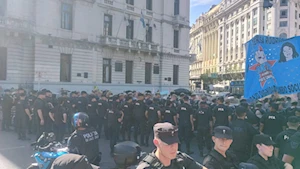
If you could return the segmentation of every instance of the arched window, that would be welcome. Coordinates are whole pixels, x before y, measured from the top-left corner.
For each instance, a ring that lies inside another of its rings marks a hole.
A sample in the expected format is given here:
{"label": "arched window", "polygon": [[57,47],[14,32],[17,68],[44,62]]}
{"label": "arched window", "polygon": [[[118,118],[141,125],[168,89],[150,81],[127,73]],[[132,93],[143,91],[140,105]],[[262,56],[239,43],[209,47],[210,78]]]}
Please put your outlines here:
{"label": "arched window", "polygon": [[286,33],[282,33],[278,36],[281,38],[287,38],[287,34]]}

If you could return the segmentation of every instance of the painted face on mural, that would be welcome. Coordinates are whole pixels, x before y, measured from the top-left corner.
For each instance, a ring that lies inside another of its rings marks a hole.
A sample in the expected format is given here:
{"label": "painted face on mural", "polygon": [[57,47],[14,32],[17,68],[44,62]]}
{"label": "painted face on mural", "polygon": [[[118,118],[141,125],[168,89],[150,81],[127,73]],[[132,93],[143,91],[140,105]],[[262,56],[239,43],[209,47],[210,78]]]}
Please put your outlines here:
{"label": "painted face on mural", "polygon": [[293,58],[293,49],[292,48],[288,46],[284,46],[283,49],[283,53],[286,58],[286,61],[292,60]]}
{"label": "painted face on mural", "polygon": [[263,50],[260,50],[256,52],[255,58],[256,60],[259,64],[263,64],[263,63],[267,62],[267,59],[265,54]]}

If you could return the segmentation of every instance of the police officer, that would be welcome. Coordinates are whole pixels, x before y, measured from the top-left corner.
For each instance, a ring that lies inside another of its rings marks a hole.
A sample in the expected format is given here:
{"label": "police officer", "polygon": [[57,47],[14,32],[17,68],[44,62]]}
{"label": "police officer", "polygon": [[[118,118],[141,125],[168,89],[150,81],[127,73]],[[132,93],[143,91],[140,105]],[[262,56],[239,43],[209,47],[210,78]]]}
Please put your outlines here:
{"label": "police officer", "polygon": [[168,122],[172,124],[173,125],[178,126],[177,117],[177,111],[175,107],[174,107],[172,102],[169,100],[166,101],[166,106],[164,110],[163,109],[162,118],[164,122]]}
{"label": "police officer", "polygon": [[87,107],[88,103],[89,99],[88,101],[88,96],[86,91],[82,91],[81,93],[81,97],[78,98],[77,101],[76,107],[78,112],[87,112]]}
{"label": "police officer", "polygon": [[45,131],[48,132],[52,132],[53,130],[53,126],[54,124],[52,120],[50,119],[49,114],[54,107],[55,104],[54,104],[51,91],[44,89],[45,95],[45,100],[44,98],[45,106],[45,110],[44,108],[45,114],[48,114],[44,117],[45,125]]}
{"label": "police officer", "polygon": [[271,104],[270,112],[263,115],[261,119],[260,126],[260,132],[264,133],[265,134],[270,135],[275,141],[276,136],[282,131],[285,129],[285,121],[284,117],[277,113],[278,108],[278,104],[274,103]]}
{"label": "police officer", "polygon": [[157,123],[161,121],[161,112],[157,103],[159,100],[156,98],[154,98],[153,101],[148,107],[145,114],[147,120],[147,124],[145,145],[148,147],[149,145],[149,138],[152,132],[153,126]]}
{"label": "police officer", "polygon": [[121,130],[121,134],[124,141],[127,140],[131,140],[131,129],[133,121],[133,113],[132,115],[133,109],[132,98],[131,96],[127,96],[126,98],[126,102],[122,107],[122,109],[121,109],[124,114],[123,122]]}
{"label": "police officer", "polygon": [[27,100],[26,99],[26,95],[27,94],[23,93],[19,95],[19,99],[16,104],[16,117],[15,115],[16,120],[16,124],[18,135],[18,139],[21,140],[25,140],[29,138],[26,138],[26,130],[28,127],[28,120],[30,120],[31,122],[32,119],[29,108],[29,104]]}
{"label": "police officer", "polygon": [[282,161],[293,165],[294,169],[300,169],[300,131],[298,131],[292,136],[290,138],[287,145],[285,147],[284,151],[284,155],[282,159]]}
{"label": "police officer", "polygon": [[50,113],[46,111],[46,104],[44,100],[46,96],[45,95],[45,91],[41,91],[39,92],[38,93],[38,97],[35,101],[33,107],[34,118],[33,118],[35,121],[37,131],[36,135],[36,139],[38,139],[40,137],[43,132],[46,132],[45,125],[45,119],[48,118],[49,115],[47,114]]}
{"label": "police officer", "polygon": [[258,154],[250,158],[247,162],[248,163],[254,164],[259,169],[291,169],[293,168],[290,164],[282,162],[282,161],[278,159],[273,156],[273,153],[275,142],[273,142],[271,137],[268,135],[263,134],[259,134],[254,137],[253,143],[256,147],[258,150]]}
{"label": "police officer", "polygon": [[215,145],[214,144],[214,149],[204,158],[203,162],[204,166],[208,168],[209,169],[238,169],[238,162],[236,157],[232,152],[228,151],[233,140],[232,131],[229,127],[225,126],[218,126],[214,128],[212,139]]}
{"label": "police officer", "polygon": [[231,130],[232,128],[233,138],[233,142],[231,145],[231,149],[237,157],[239,160],[239,162],[246,162],[250,157],[252,142],[254,136],[260,133],[259,132],[259,131],[254,128],[251,124],[245,121],[246,114],[247,110],[243,107],[240,106],[236,108],[236,113],[237,119],[233,121],[230,125]]}
{"label": "police officer", "polygon": [[141,93],[138,94],[138,99],[134,104],[133,110],[134,122],[134,138],[136,143],[138,143],[137,136],[138,138],[138,133],[140,133],[140,143],[143,147],[145,145],[145,141],[146,123],[146,118],[145,113],[147,108],[145,103],[144,102],[144,95]]}
{"label": "police officer", "polygon": [[181,168],[190,169],[206,169],[205,167],[198,163],[186,154],[178,151],[178,145],[179,141],[178,136],[178,129],[170,123],[158,123],[153,126],[154,136],[153,142],[156,148],[153,152],[148,154],[139,164],[136,169],[183,169]]}
{"label": "police officer", "polygon": [[3,97],[2,106],[3,117],[2,124],[2,131],[9,131],[10,129],[9,127],[11,123],[11,109],[13,105],[14,101],[14,100],[11,95],[11,91],[7,89],[6,88],[5,93]]}
{"label": "police officer", "polygon": [[299,126],[300,126],[299,119],[295,116],[290,116],[288,119],[288,124],[287,122],[288,128],[288,129],[283,131],[277,135],[275,142],[276,143],[274,153],[275,157],[282,159],[283,155],[284,148],[288,142],[289,138],[296,133]]}
{"label": "police officer", "polygon": [[62,97],[58,98],[58,103],[49,113],[49,115],[54,124],[54,129],[53,129],[56,139],[57,142],[62,142],[63,140],[66,129],[67,117],[67,110],[64,106],[65,101],[66,103],[66,98]]}
{"label": "police officer", "polygon": [[[105,116],[108,110],[108,99],[107,99],[105,94],[102,94],[100,100],[98,102],[98,115],[99,113],[98,126],[99,127],[98,130],[99,136],[101,137],[102,130],[104,126],[107,126],[107,119],[106,121]],[[105,131],[106,140],[107,139],[109,138],[108,134],[109,133]]]}
{"label": "police officer", "polygon": [[88,125],[89,121],[89,118],[87,114],[81,112],[79,113],[74,114],[72,121],[72,123],[75,129],[75,131],[73,132],[68,140],[68,148],[70,153],[72,153],[82,155],[86,155],[88,160],[93,164],[98,165],[99,165],[100,160],[101,158],[99,152],[99,145],[98,140],[99,142],[99,136],[96,130]]}
{"label": "police officer", "polygon": [[203,152],[204,142],[208,151],[209,151],[212,149],[211,142],[211,136],[213,124],[212,123],[212,114],[211,110],[207,104],[203,101],[200,102],[200,106],[195,112],[195,118],[198,125],[197,126],[197,140],[200,156],[203,156]]}
{"label": "police officer", "polygon": [[[178,112],[177,117],[179,120],[179,135],[180,141],[181,143],[185,142],[187,154],[193,154],[193,153],[190,149],[190,145],[192,134],[192,133],[194,130],[194,124],[193,115],[194,111],[192,107],[189,103],[189,98],[188,96],[184,96],[183,99],[183,104],[180,104],[178,108]],[[180,146],[179,149],[181,148]]]}
{"label": "police officer", "polygon": [[90,95],[89,97],[89,101],[87,107],[87,112],[86,112],[88,115],[90,119],[90,126],[96,129],[97,131],[98,129],[98,122],[99,124],[98,119],[99,119],[98,108],[98,103],[95,96],[94,95]]}
{"label": "police officer", "polygon": [[116,95],[113,99],[113,102],[109,103],[108,111],[106,116],[107,122],[108,132],[110,136],[109,135],[110,141],[110,149],[111,157],[113,154],[113,150],[114,146],[117,142],[119,135],[119,131],[120,125],[123,120],[124,116],[124,113],[117,108],[117,104],[116,99],[117,101]]}
{"label": "police officer", "polygon": [[214,127],[219,126],[229,126],[229,122],[231,121],[231,113],[232,113],[229,108],[225,105],[224,104],[224,97],[219,97],[217,101],[218,105],[215,106],[213,110],[213,116],[212,114],[213,119]]}
{"label": "police officer", "polygon": [[241,105],[243,107],[247,110],[245,120],[246,121],[251,124],[256,128],[258,129],[259,123],[259,118],[255,115],[256,114],[252,112],[248,103],[245,101],[246,102],[242,102]]}
{"label": "police officer", "polygon": [[[31,116],[33,116],[33,106],[35,101],[37,97],[37,91],[33,90],[30,93],[29,97],[28,95],[28,100],[30,112]],[[35,125],[34,126],[34,121],[32,120],[28,120],[28,134],[31,134],[36,132]]]}

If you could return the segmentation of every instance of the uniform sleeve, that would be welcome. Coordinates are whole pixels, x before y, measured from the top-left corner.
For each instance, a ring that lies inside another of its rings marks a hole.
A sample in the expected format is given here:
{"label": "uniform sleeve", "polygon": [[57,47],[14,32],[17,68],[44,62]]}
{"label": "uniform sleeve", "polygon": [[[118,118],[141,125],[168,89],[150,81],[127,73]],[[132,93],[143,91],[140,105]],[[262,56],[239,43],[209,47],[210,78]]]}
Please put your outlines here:
{"label": "uniform sleeve", "polygon": [[43,108],[43,103],[41,101],[37,101],[35,107],[36,105],[35,109],[38,110],[40,109],[41,111]]}
{"label": "uniform sleeve", "polygon": [[24,109],[26,109],[30,110],[30,107],[29,102],[24,102]]}

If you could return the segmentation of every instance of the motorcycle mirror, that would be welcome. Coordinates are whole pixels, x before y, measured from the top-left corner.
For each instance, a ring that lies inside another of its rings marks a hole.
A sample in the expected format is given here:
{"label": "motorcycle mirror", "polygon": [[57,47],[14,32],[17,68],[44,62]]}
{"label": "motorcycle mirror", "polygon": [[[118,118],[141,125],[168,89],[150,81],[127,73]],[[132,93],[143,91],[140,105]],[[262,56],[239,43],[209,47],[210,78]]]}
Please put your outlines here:
{"label": "motorcycle mirror", "polygon": [[248,163],[240,163],[239,165],[239,169],[258,169],[258,167],[256,165]]}

